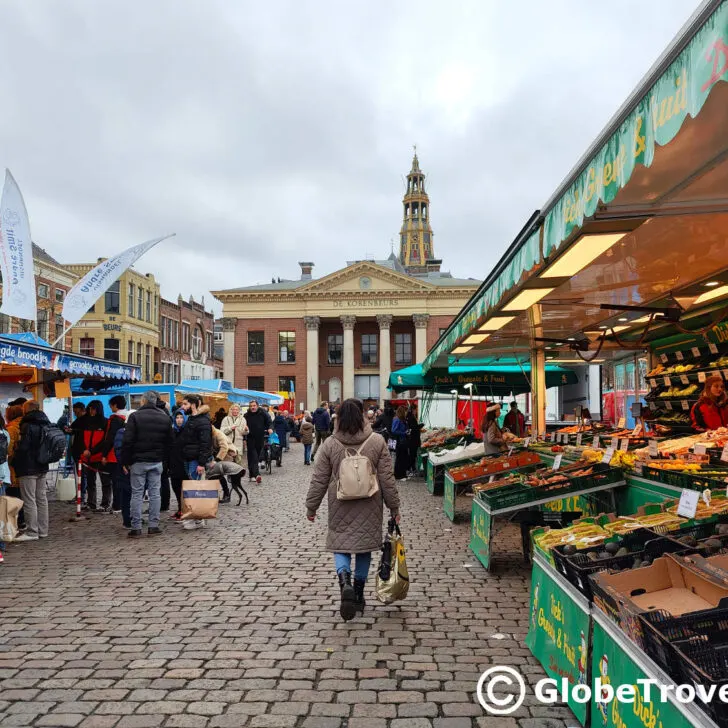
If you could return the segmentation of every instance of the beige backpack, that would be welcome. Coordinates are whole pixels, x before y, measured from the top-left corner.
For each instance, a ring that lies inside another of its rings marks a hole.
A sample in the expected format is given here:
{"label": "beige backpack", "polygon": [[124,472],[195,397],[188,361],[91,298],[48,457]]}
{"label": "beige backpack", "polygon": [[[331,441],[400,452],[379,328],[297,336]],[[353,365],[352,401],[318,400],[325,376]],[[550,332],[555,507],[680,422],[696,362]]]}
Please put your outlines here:
{"label": "beige backpack", "polygon": [[382,437],[376,433],[373,433],[356,449],[344,445],[344,456],[340,465],[338,477],[336,484],[338,500],[351,500],[368,498],[376,494],[379,490],[378,479],[370,459],[360,453],[363,448],[372,437]]}

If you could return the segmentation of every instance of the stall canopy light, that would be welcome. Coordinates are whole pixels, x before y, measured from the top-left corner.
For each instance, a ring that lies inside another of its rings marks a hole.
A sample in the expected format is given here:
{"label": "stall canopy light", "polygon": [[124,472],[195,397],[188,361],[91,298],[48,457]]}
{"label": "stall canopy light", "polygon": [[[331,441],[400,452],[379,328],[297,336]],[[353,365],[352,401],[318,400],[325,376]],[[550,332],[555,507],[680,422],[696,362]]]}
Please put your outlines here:
{"label": "stall canopy light", "polygon": [[589,234],[581,236],[565,253],[542,273],[540,278],[552,278],[571,277],[583,269],[618,242],[628,233],[621,232],[619,233]]}
{"label": "stall canopy light", "polygon": [[488,319],[479,329],[479,331],[493,332],[499,330],[515,318],[515,316],[498,316]]}
{"label": "stall canopy light", "polygon": [[693,303],[693,305],[704,303],[708,301],[728,295],[728,286],[720,286],[722,287],[715,288],[700,295]]}
{"label": "stall canopy light", "polygon": [[489,334],[472,334],[465,339],[463,343],[466,345],[473,345],[481,343],[489,337]]}
{"label": "stall canopy light", "polygon": [[472,346],[459,346],[452,350],[451,354],[464,354],[468,352],[472,349]]}
{"label": "stall canopy light", "polygon": [[542,288],[526,289],[522,291],[512,300],[503,307],[503,311],[517,311],[526,310],[554,290],[553,286],[548,288]]}

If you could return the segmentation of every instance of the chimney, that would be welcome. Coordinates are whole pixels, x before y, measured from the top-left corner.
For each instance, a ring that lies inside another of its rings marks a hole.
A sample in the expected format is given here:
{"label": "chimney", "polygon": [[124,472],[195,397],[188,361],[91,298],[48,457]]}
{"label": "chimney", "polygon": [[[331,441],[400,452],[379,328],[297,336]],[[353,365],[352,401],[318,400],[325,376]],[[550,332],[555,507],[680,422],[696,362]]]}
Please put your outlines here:
{"label": "chimney", "polygon": [[442,259],[426,259],[426,268],[428,273],[432,272],[433,273],[439,273],[441,269]]}
{"label": "chimney", "polygon": [[299,266],[301,267],[301,280],[312,280],[312,269],[314,266],[314,262],[299,262]]}

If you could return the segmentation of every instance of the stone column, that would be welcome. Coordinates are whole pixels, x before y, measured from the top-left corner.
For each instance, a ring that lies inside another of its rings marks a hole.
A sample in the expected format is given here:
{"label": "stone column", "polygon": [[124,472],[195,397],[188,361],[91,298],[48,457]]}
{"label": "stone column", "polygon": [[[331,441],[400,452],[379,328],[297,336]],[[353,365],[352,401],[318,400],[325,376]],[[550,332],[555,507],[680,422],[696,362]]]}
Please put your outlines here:
{"label": "stone column", "polygon": [[385,314],[377,316],[377,321],[380,329],[379,344],[379,367],[380,389],[380,406],[382,406],[384,401],[390,398],[390,394],[388,390],[389,379],[391,372],[391,349],[390,344],[391,334],[390,330],[393,317]]}
{"label": "stone column", "polygon": [[349,398],[354,397],[355,388],[354,383],[354,329],[356,321],[356,317],[352,315],[341,316],[341,321],[343,328],[343,366],[342,389],[342,400]]}
{"label": "stone column", "polygon": [[[227,317],[222,319],[223,331],[223,354],[224,358],[223,363],[223,378],[235,386],[235,334],[237,322],[236,318]],[[180,326],[180,338],[181,336],[181,324]]]}
{"label": "stone column", "polygon": [[429,314],[414,314],[412,318],[415,326],[415,362],[419,363],[423,362],[427,355],[427,329],[429,318]]}
{"label": "stone column", "polygon": [[304,322],[307,330],[306,351],[306,397],[305,408],[312,412],[320,404],[319,393],[319,383],[320,379],[319,370],[319,334],[320,318],[317,316],[304,316]]}

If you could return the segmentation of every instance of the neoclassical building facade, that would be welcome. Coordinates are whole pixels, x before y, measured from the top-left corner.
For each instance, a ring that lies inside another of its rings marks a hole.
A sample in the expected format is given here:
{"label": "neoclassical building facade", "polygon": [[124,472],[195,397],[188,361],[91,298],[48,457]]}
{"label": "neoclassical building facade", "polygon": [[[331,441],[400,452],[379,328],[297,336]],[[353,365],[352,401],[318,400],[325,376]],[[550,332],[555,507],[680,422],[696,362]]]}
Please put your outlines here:
{"label": "neoclassical building facade", "polygon": [[281,392],[296,400],[297,408],[313,409],[322,399],[335,402],[353,396],[377,403],[389,399],[387,388],[390,372],[420,361],[479,286],[476,279],[459,279],[441,271],[441,260],[434,258],[433,236],[429,219],[429,201],[425,189],[425,179],[415,155],[407,180],[399,256],[393,254],[385,260],[352,261],[344,268],[318,279],[313,279],[313,262],[301,262],[301,279],[213,292],[223,305],[224,377],[240,388]]}

